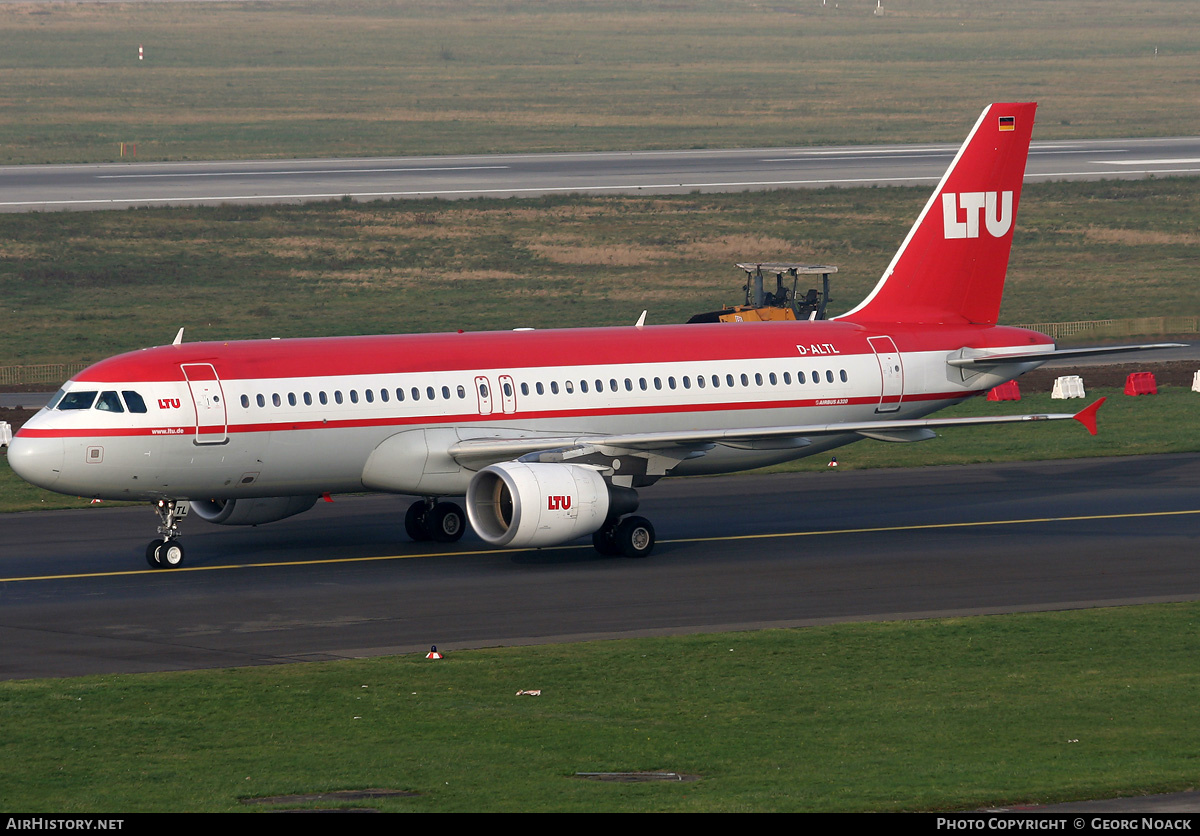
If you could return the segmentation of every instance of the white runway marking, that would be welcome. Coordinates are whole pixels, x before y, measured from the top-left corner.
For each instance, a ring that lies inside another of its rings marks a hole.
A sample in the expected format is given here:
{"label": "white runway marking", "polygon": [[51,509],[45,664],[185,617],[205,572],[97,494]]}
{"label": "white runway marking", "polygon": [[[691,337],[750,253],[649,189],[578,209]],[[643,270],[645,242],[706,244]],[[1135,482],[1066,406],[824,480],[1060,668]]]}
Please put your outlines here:
{"label": "white runway marking", "polygon": [[280,171],[196,172],[188,172],[136,174],[97,175],[97,179],[187,178],[209,177],[254,176],[299,176],[331,174],[402,173],[492,170],[505,170],[511,167],[504,165],[482,166],[430,167],[390,168],[362,169],[355,168],[335,169],[296,169]]}
{"label": "white runway marking", "polygon": [[1142,159],[1120,160],[1096,160],[1091,162],[1103,165],[1187,165],[1200,163],[1200,158],[1191,158],[1189,159]]}
{"label": "white runway marking", "polygon": [[838,179],[741,181],[731,182],[588,185],[545,187],[445,190],[434,189],[407,191],[310,193],[298,194],[190,196],[184,195],[160,198],[122,198],[78,200],[0,202],[0,207],[13,206],[100,205],[133,204],[143,205],[194,202],[339,199],[343,197],[362,198],[481,195],[495,194],[508,195],[535,193],[584,193],[600,191],[626,190],[631,192],[664,189],[741,188],[777,186],[831,185],[871,183],[907,183],[939,180],[941,176],[913,176],[915,177]]}

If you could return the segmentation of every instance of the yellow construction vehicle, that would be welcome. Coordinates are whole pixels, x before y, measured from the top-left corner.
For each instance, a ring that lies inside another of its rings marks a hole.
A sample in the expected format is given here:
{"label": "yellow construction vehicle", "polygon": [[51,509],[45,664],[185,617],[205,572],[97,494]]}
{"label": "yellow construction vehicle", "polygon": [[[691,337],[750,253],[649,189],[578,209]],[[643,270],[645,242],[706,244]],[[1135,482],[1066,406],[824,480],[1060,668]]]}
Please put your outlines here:
{"label": "yellow construction vehicle", "polygon": [[[829,301],[829,276],[838,271],[836,266],[787,263],[738,263],[738,267],[746,273],[745,296],[744,304],[695,315],[689,319],[689,323],[820,320],[826,319],[826,308]],[[822,289],[810,288],[803,297],[798,295],[799,275],[822,275]],[[775,275],[775,291],[766,291],[764,277],[769,274]],[[785,286],[785,276],[791,276],[791,287]]]}

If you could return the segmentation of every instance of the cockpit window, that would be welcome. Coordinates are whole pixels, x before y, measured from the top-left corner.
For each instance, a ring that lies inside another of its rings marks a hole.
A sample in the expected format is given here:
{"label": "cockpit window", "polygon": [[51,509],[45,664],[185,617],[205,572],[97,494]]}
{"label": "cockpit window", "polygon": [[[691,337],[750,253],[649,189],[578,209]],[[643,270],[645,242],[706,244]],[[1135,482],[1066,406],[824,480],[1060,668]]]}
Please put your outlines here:
{"label": "cockpit window", "polygon": [[116,392],[114,391],[103,391],[100,395],[96,403],[96,409],[103,411],[116,412],[124,412],[124,408]]}
{"label": "cockpit window", "polygon": [[45,408],[48,410],[54,410],[62,399],[66,392],[66,388],[60,388],[47,404]]}
{"label": "cockpit window", "polygon": [[137,391],[122,390],[122,395],[128,408],[131,413],[147,413],[147,408],[143,398]]}
{"label": "cockpit window", "polygon": [[90,409],[97,396],[97,391],[74,391],[65,394],[58,405],[58,409],[63,410],[75,410]]}

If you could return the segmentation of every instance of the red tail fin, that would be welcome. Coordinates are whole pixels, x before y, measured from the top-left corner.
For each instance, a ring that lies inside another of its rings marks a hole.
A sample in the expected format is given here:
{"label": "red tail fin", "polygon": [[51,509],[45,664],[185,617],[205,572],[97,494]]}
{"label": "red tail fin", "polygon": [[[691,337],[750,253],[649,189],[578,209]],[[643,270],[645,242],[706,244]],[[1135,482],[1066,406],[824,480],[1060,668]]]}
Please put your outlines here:
{"label": "red tail fin", "polygon": [[998,316],[1036,108],[1036,103],[992,104],[985,109],[874,290],[857,308],[837,318],[859,322],[977,324],[996,324]]}

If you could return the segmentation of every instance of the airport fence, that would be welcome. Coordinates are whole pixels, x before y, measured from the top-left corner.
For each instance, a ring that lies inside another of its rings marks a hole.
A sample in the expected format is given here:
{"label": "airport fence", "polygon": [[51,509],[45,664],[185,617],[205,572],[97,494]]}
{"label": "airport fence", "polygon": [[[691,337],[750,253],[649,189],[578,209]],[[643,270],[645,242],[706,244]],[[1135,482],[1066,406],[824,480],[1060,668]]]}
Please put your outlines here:
{"label": "airport fence", "polygon": [[1098,339],[1114,337],[1174,335],[1200,332],[1200,316],[1160,316],[1125,319],[1109,319],[1071,322],[1023,324],[1019,326],[1044,333],[1057,341],[1070,338]]}
{"label": "airport fence", "polygon": [[15,385],[41,383],[52,384],[56,387],[89,365],[88,363],[63,364],[59,363],[17,366],[0,366],[0,385]]}

